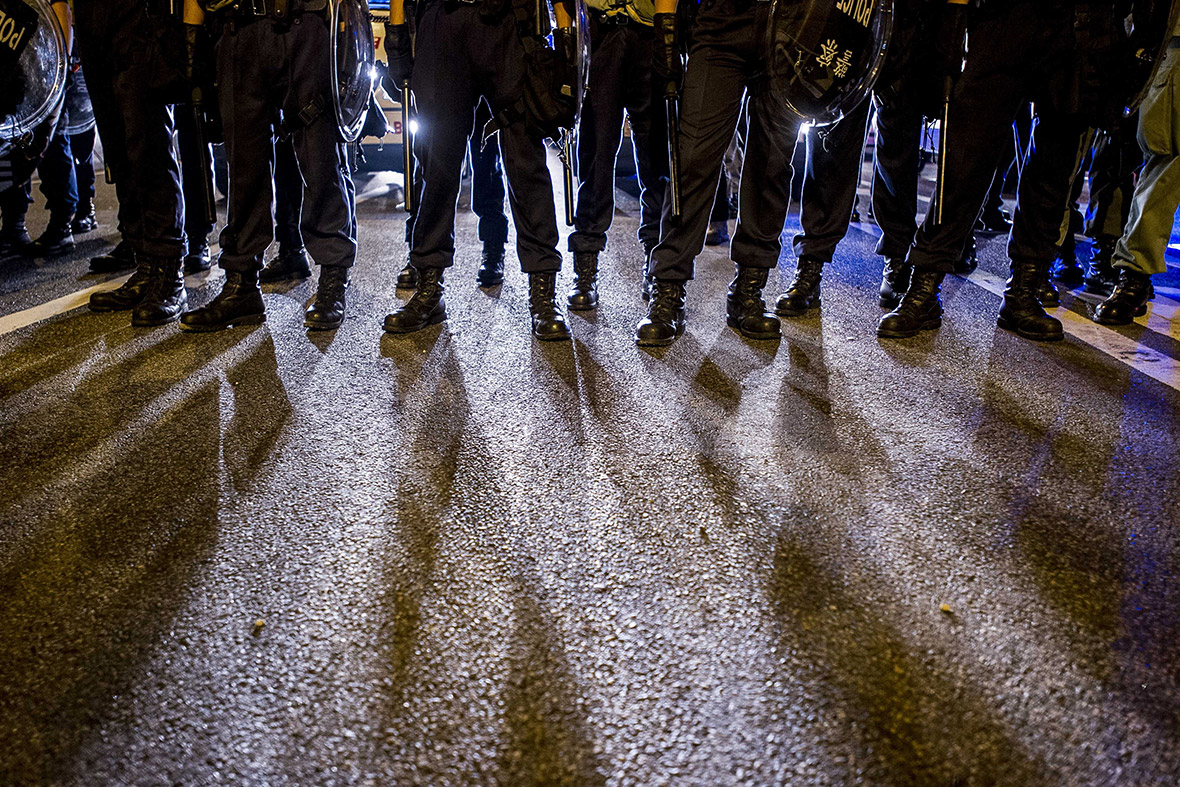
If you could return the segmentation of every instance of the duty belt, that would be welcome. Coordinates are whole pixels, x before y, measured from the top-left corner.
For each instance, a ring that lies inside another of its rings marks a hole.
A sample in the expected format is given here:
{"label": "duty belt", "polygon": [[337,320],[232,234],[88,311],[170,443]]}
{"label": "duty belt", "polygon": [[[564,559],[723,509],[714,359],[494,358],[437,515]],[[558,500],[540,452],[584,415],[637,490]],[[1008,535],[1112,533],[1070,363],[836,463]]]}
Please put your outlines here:
{"label": "duty belt", "polygon": [[209,3],[209,11],[223,11],[239,23],[268,17],[278,21],[282,21],[305,12],[323,12],[327,6],[326,0],[223,0]]}
{"label": "duty belt", "polygon": [[636,22],[625,13],[608,14],[599,10],[594,10],[590,13],[596,22],[603,25],[609,25],[626,26]]}

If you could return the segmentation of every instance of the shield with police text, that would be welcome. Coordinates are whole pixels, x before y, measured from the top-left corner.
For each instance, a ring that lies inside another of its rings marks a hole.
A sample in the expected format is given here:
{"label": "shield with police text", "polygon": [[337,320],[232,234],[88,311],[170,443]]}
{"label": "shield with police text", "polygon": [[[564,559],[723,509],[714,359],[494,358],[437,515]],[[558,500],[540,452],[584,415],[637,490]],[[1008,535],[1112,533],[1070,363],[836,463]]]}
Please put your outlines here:
{"label": "shield with police text", "polygon": [[0,152],[6,151],[59,111],[64,93],[68,62],[63,34],[56,15],[47,0],[0,0]]}
{"label": "shield with police text", "polygon": [[796,115],[819,125],[835,123],[869,95],[882,67],[892,29],[894,0],[773,0],[766,32],[766,70],[771,97]]}
{"label": "shield with police text", "polygon": [[65,100],[62,119],[64,133],[71,136],[83,133],[95,127],[95,118],[83,71],[79,69],[74,72],[65,92]]}
{"label": "shield with police text", "polygon": [[330,40],[334,111],[340,133],[345,142],[355,142],[360,136],[370,104],[370,97],[377,74],[375,64],[375,47],[366,0],[330,0],[332,33]]}

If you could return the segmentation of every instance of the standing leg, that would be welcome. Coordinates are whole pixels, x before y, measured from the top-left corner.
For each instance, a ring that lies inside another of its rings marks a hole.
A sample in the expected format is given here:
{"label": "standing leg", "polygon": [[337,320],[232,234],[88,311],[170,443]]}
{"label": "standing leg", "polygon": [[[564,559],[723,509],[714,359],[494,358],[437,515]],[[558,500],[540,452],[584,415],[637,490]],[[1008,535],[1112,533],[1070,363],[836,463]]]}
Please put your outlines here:
{"label": "standing leg", "polygon": [[77,186],[69,137],[59,130],[52,139],[38,167],[41,183],[40,189],[45,198],[50,214],[50,220],[44,232],[25,252],[31,256],[52,256],[73,250],[74,244],[71,225],[78,204]]}
{"label": "standing leg", "polygon": [[579,182],[574,231],[569,238],[569,248],[573,255],[575,281],[566,301],[572,310],[594,309],[598,302],[597,288],[598,255],[605,247],[615,208],[615,165],[620,145],[624,113],[625,70],[628,56],[628,38],[634,33],[626,26],[599,22],[596,16],[591,32],[591,51],[589,85],[583,106],[577,151]]}
{"label": "standing leg", "polygon": [[495,286],[503,281],[504,249],[508,235],[508,219],[505,213],[505,199],[506,193],[498,139],[488,140],[487,145],[481,145],[482,128],[492,118],[486,102],[480,102],[477,108],[474,132],[469,143],[472,169],[472,208],[479,220],[478,227],[479,237],[483,245],[481,263],[477,277],[480,286],[485,287]]}
{"label": "standing leg", "polygon": [[802,188],[801,233],[795,236],[793,245],[797,260],[794,279],[776,304],[776,313],[785,316],[802,315],[810,306],[819,306],[820,284],[823,266],[832,261],[837,246],[847,233],[857,194],[865,141],[872,102],[866,98],[859,107],[830,129],[809,129],[806,134],[806,165]]}
{"label": "standing leg", "polygon": [[93,150],[96,132],[93,127],[90,130],[70,136],[71,153],[73,158],[78,198],[78,206],[72,226],[73,233],[88,233],[97,228],[96,214],[94,204],[96,179],[93,161]]}
{"label": "standing leg", "polygon": [[277,256],[268,263],[260,274],[260,282],[268,282],[306,278],[311,275],[310,260],[304,245],[300,224],[304,193],[303,179],[296,156],[292,138],[288,136],[277,138],[274,145],[275,163],[274,179],[275,197],[275,234],[279,246]]}
{"label": "standing leg", "polygon": [[205,214],[203,179],[212,177],[212,146],[208,144],[207,157],[210,170],[206,173],[200,172],[202,155],[198,147],[198,135],[191,112],[181,106],[176,113],[177,140],[179,149],[185,210],[184,225],[188,243],[185,258],[185,269],[188,274],[208,270],[212,264],[207,236],[214,230],[214,225]]}

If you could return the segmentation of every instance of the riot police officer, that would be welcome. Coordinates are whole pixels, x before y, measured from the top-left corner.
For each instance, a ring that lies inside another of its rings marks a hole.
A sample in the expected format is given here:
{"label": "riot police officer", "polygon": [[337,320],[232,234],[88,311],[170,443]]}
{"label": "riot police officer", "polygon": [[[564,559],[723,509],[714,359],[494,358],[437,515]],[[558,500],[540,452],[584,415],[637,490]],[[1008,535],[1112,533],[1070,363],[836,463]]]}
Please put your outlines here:
{"label": "riot police officer", "polygon": [[131,310],[133,326],[161,325],[177,320],[187,303],[182,264],[186,242],[179,168],[172,146],[173,120],[170,105],[189,88],[185,64],[185,47],[174,48],[180,26],[165,3],[146,3],[141,0],[74,0],[78,46],[108,166],[114,177],[119,203],[119,222],[128,255],[135,260],[135,271],[119,289],[92,294],[88,307],[97,312]]}
{"label": "riot police officer", "polygon": [[423,179],[413,232],[410,260],[420,275],[416,292],[402,308],[387,317],[383,326],[388,333],[411,333],[446,319],[443,274],[453,261],[455,208],[469,136],[484,130],[472,128],[479,99],[487,99],[496,118],[486,130],[498,133],[518,241],[518,253],[523,271],[529,275],[529,299],[533,334],[541,340],[568,340],[569,331],[555,301],[556,276],[561,264],[552,187],[542,138],[553,133],[545,107],[559,109],[558,100],[549,90],[555,83],[552,68],[562,69],[561,82],[570,86],[573,52],[569,10],[563,2],[556,2],[558,55],[543,45],[539,34],[549,21],[531,16],[535,4],[518,0],[430,0],[421,5],[416,18],[417,38],[412,50],[403,2],[393,0],[385,45],[392,79],[399,84],[410,78],[421,123],[427,132],[416,138],[416,153]]}
{"label": "riot police officer", "polygon": [[636,171],[640,188],[640,224],[637,234],[644,250],[645,268],[659,237],[659,228],[668,168],[666,125],[663,109],[663,86],[652,79],[652,61],[654,4],[649,0],[589,0],[591,51],[588,88],[583,107],[577,151],[580,185],[578,190],[574,232],[568,238],[576,278],[566,300],[572,310],[594,309],[598,304],[597,282],[599,253],[604,249],[614,214],[615,167],[625,114],[630,125]]}
{"label": "riot police officer", "polygon": [[740,187],[738,224],[729,247],[736,271],[727,298],[727,322],[746,337],[772,340],[780,335],[779,320],[766,312],[762,294],[770,270],[777,265],[790,194],[791,160],[800,120],[772,101],[758,78],[764,69],[762,11],[770,5],[752,0],[702,0],[692,31],[692,43],[686,72],[681,64],[681,31],[674,0],[657,0],[655,20],[656,39],[653,67],[662,85],[676,87],[683,76],[680,125],[680,184],[682,215],[678,221],[673,218],[669,199],[664,204],[660,241],[653,252],[651,270],[654,280],[647,315],[637,326],[635,338],[640,346],[668,345],[684,331],[686,282],[693,277],[695,257],[702,251],[724,158],[741,115],[745,97],[749,93],[749,126]]}
{"label": "riot police officer", "polygon": [[947,0],[902,0],[894,5],[894,25],[887,59],[872,95],[832,128],[810,128],[806,135],[807,158],[801,201],[801,233],[795,236],[793,245],[798,261],[794,278],[776,304],[776,315],[794,317],[819,304],[822,273],[847,231],[856,196],[868,123],[874,118],[876,133],[871,194],[874,220],[882,231],[875,252],[884,259],[878,302],[882,308],[894,309],[908,286],[911,271],[905,260],[917,229],[918,189],[921,139],[924,115],[939,115],[929,94],[940,89],[930,78],[930,58],[938,53],[937,42],[962,8]]}
{"label": "riot police officer", "polygon": [[[290,135],[305,186],[302,227],[309,254],[321,266],[317,290],[304,315],[304,325],[311,330],[334,330],[344,321],[349,271],[355,259],[355,194],[344,145],[333,112],[328,4],[325,0],[251,0],[222,7],[214,16],[218,86],[230,182],[227,223],[221,235],[219,264],[227,273],[223,289],[208,305],[185,314],[180,325],[186,331],[214,331],[242,324],[258,324],[266,319],[259,281],[264,254],[273,239],[274,135]],[[281,114],[283,127],[275,128]]]}
{"label": "riot police officer", "polygon": [[[1095,78],[1093,64],[1115,40],[1116,18],[1112,4],[1079,0],[1045,3],[1034,0],[989,0],[974,11],[970,23],[970,51],[949,105],[949,133],[944,174],[943,205],[930,211],[907,258],[914,270],[910,284],[898,307],[880,320],[877,335],[884,338],[905,338],[939,326],[943,315],[939,295],[942,280],[962,252],[993,179],[1011,125],[1021,106],[1030,99],[1037,104],[1038,120],[1033,147],[1020,175],[1017,209],[1008,247],[1011,270],[997,324],[1032,340],[1054,341],[1063,338],[1061,322],[1046,314],[1039,299],[1058,245],[1062,214],[1066,206],[1082,137],[1108,95],[1086,82]],[[949,70],[957,54],[943,63]]]}

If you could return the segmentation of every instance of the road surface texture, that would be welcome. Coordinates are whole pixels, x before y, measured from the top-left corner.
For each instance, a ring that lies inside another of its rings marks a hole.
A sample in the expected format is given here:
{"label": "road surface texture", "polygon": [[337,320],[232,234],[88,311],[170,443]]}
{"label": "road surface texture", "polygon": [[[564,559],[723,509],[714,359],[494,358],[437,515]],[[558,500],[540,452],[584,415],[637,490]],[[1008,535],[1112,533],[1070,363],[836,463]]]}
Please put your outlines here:
{"label": "road surface texture", "polygon": [[[1098,328],[1084,318],[1092,296],[1066,296],[1066,342],[1038,346],[996,328],[1005,239],[982,236],[980,272],[947,281],[945,326],[910,341],[877,340],[875,228],[856,224],[824,282],[823,310],[785,323],[781,342],[747,342],[724,325],[723,296],[732,271],[724,249],[705,252],[689,292],[689,331],[668,350],[641,351],[631,337],[643,310],[634,202],[624,202],[604,261],[599,311],[571,316],[573,343],[541,345],[529,336],[525,284],[512,254],[504,286],[482,292],[473,282],[479,253],[473,216],[461,213],[447,324],[407,337],[382,336],[381,319],[400,302],[391,284],[404,259],[403,218],[391,196],[366,181],[358,186],[360,249],[345,323],[336,333],[306,334],[300,315],[312,282],[267,288],[268,323],[206,336],[130,327],[128,314],[89,314],[71,294],[115,278],[86,276],[86,258],[113,241],[113,193],[103,185],[99,229],[63,259],[3,263],[0,289],[0,783],[16,785],[916,785],[1175,785],[1180,782],[1180,467],[1178,276],[1162,277],[1151,315],[1126,329]],[[189,278],[193,304],[206,303],[220,288],[220,272]],[[779,293],[794,266],[788,251],[767,292]]]}

